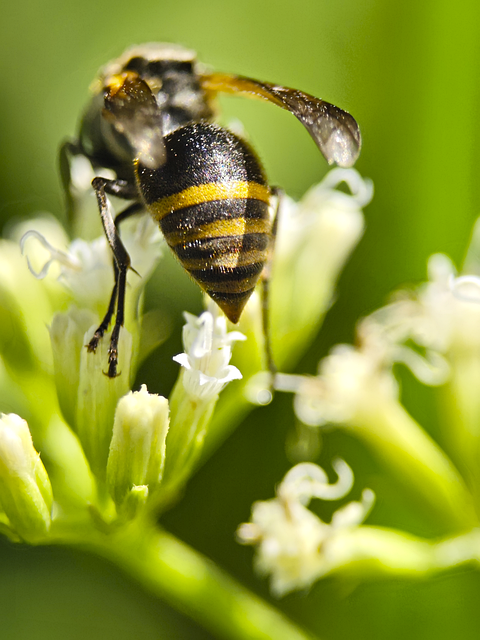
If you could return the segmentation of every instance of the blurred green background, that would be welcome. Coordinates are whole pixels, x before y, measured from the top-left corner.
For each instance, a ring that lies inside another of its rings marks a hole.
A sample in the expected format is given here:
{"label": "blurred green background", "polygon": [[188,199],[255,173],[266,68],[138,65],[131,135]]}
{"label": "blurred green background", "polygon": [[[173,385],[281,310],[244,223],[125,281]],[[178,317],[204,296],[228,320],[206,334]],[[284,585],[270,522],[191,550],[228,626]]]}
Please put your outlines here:
{"label": "blurred green background", "polygon": [[[352,340],[355,321],[383,303],[392,288],[425,278],[426,257],[436,251],[447,251],[459,265],[479,206],[478,202],[479,144],[478,66],[480,59],[480,4],[473,1],[313,0],[239,0],[235,2],[91,0],[75,3],[55,0],[3,2],[0,26],[1,99],[0,104],[0,214],[3,222],[42,210],[64,215],[55,156],[60,140],[73,134],[97,68],[130,45],[148,41],[174,41],[193,48],[214,68],[300,88],[349,110],[361,124],[365,144],[357,168],[375,181],[375,199],[366,211],[367,233],[342,276],[338,298],[317,340],[298,368],[312,373],[319,358],[336,342]],[[209,638],[208,633],[156,601],[108,564],[65,550],[20,548],[0,543],[0,636],[3,640],[56,639]],[[283,444],[294,423],[290,397],[277,397],[271,406],[254,412],[188,485],[184,500],[162,519],[167,528],[269,599],[265,583],[256,579],[251,570],[251,549],[237,546],[233,533],[239,522],[247,520],[252,501],[268,497],[289,466]],[[279,602],[280,608],[324,639],[480,638],[480,573],[465,570],[430,581],[398,581],[343,583],[332,578],[315,585],[309,594],[294,594]],[[328,170],[316,147],[295,119],[273,106],[236,98],[222,98],[224,118],[240,118],[265,163],[272,183],[281,185],[296,198]],[[434,535],[443,533],[410,503],[402,488],[383,476],[366,450],[347,436],[335,432],[324,437],[321,463],[339,452],[355,468],[358,490],[367,485],[376,491],[379,500],[369,522],[402,527],[417,534]],[[150,390],[167,394],[177,365],[170,365],[170,356],[181,351],[178,331],[142,372]],[[402,379],[404,401],[415,417],[435,436],[434,392],[420,389],[407,374]],[[187,283],[179,296],[170,295],[173,314],[200,309],[200,295]],[[150,287],[149,306],[154,306],[155,288],[163,285],[159,272]]]}

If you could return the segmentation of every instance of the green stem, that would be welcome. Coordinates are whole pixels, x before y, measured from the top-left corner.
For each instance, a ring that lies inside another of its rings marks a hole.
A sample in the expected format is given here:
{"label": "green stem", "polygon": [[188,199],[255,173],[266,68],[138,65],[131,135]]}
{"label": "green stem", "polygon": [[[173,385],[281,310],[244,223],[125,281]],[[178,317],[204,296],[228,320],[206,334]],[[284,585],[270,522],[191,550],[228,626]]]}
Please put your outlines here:
{"label": "green stem", "polygon": [[450,357],[451,363],[451,375],[449,381],[441,390],[438,397],[441,404],[440,420],[447,448],[464,476],[476,502],[477,511],[480,511],[480,396],[478,392],[480,381],[480,355],[477,349],[472,349],[467,352],[459,350]]}
{"label": "green stem", "polygon": [[230,640],[315,640],[313,636],[302,630],[272,606],[242,586],[209,560],[173,536],[148,524],[136,521],[129,527],[107,535],[83,531],[63,532],[58,541],[63,544],[67,543],[97,554],[113,562],[135,578],[143,587],[204,627],[218,638]]}
{"label": "green stem", "polygon": [[202,453],[206,432],[214,410],[217,398],[206,400],[190,398],[183,385],[183,371],[176,383],[169,400],[170,412],[170,425],[166,441],[166,455],[163,479],[163,493],[169,495],[174,494],[187,480],[191,475]]}
{"label": "green stem", "polygon": [[471,497],[460,475],[450,460],[439,447],[425,432],[396,399],[384,399],[379,394],[374,401],[367,404],[368,408],[358,411],[352,425],[355,434],[365,440],[379,455],[383,463],[400,478],[402,484],[407,485],[418,498],[440,517],[450,530],[465,530],[478,525]]}
{"label": "green stem", "polygon": [[474,529],[464,534],[434,542],[392,529],[368,526],[361,526],[338,534],[335,540],[330,543],[330,554],[336,558],[330,572],[340,573],[346,576],[358,575],[363,581],[367,577],[392,576],[410,578],[419,578],[434,575],[460,565],[474,563],[478,566],[480,551],[480,533],[478,529]]}

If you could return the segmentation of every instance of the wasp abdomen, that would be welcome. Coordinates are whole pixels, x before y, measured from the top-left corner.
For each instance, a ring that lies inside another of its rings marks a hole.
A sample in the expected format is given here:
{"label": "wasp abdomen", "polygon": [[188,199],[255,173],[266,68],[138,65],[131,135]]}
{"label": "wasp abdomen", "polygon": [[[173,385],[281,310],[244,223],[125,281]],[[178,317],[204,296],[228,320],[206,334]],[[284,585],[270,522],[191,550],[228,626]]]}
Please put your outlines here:
{"label": "wasp abdomen", "polygon": [[151,214],[157,219],[167,242],[185,268],[203,289],[222,309],[232,322],[237,322],[246,303],[257,283],[266,261],[271,234],[270,197],[271,193],[259,161],[246,143],[230,132],[209,122],[191,123],[165,137],[166,161],[159,169],[152,170],[137,164],[136,171],[141,193]]}

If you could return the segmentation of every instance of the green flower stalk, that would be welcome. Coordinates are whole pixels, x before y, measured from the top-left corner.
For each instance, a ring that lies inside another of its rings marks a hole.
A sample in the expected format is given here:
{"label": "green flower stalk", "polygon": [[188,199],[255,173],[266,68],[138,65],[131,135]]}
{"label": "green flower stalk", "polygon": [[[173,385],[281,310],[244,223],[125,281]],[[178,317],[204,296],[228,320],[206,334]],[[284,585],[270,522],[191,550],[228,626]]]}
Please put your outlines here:
{"label": "green flower stalk", "polygon": [[210,302],[209,309],[198,318],[189,314],[185,314],[187,322],[183,330],[184,353],[175,356],[174,360],[183,367],[170,399],[171,415],[171,425],[167,441],[168,452],[165,473],[165,484],[172,489],[177,489],[191,475],[201,455],[206,434],[219,394],[228,383],[243,378],[238,368],[230,364],[233,342],[245,340],[245,336],[239,332],[227,332],[226,318],[219,314],[215,305]]}

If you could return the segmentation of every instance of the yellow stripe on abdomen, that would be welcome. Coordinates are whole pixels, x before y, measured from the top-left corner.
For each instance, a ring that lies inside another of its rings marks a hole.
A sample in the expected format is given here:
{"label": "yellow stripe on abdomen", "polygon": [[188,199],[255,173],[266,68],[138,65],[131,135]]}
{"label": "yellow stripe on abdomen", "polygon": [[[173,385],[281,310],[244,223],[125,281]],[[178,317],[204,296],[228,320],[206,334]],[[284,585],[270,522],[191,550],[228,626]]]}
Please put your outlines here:
{"label": "yellow stripe on abdomen", "polygon": [[267,249],[260,250],[257,249],[248,251],[240,251],[220,252],[210,257],[200,258],[182,258],[181,263],[187,271],[206,269],[216,269],[221,268],[231,270],[239,267],[246,266],[256,263],[264,263],[267,258]]}
{"label": "yellow stripe on abdomen", "polygon": [[271,224],[270,220],[258,219],[235,218],[211,222],[196,229],[188,231],[183,231],[173,232],[166,234],[166,239],[171,248],[179,244],[186,244],[197,240],[236,236],[243,236],[247,234],[258,234],[262,233],[269,234],[271,230]]}
{"label": "yellow stripe on abdomen", "polygon": [[155,202],[149,204],[148,208],[154,218],[159,221],[169,214],[177,210],[207,202],[220,200],[235,199],[255,199],[270,204],[270,190],[265,186],[255,182],[241,181],[231,181],[223,183],[209,183],[192,186],[178,193],[167,196]]}

